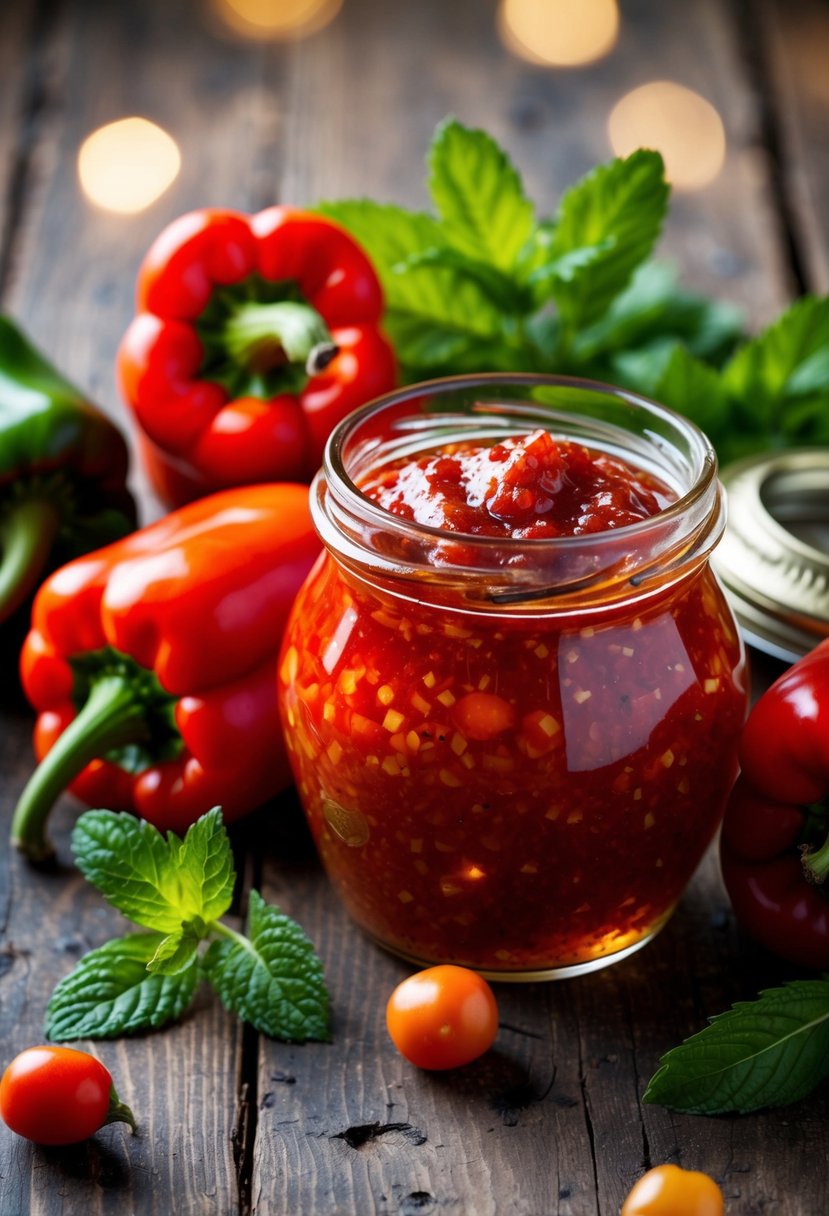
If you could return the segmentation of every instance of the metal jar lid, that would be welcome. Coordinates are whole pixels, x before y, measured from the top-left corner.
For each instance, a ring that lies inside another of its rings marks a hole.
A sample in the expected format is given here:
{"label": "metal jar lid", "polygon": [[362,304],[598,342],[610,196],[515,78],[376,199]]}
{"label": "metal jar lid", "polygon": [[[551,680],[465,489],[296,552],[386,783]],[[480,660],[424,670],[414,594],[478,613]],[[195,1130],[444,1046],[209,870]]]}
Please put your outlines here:
{"label": "metal jar lid", "polygon": [[765,652],[788,661],[796,660],[829,634],[829,448],[817,448],[749,458],[726,466],[719,474],[728,494],[728,526],[712,562],[724,586],[747,641]]}

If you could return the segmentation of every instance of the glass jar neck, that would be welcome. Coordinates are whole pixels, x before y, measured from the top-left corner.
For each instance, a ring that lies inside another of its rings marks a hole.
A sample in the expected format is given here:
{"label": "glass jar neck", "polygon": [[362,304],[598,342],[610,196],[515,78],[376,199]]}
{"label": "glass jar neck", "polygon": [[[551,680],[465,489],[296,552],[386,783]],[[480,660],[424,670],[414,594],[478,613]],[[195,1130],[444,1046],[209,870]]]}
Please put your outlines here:
{"label": "glass jar neck", "polygon": [[[689,576],[705,562],[724,530],[724,501],[711,445],[692,423],[659,405],[606,386],[563,378],[495,375],[434,382],[390,395],[350,416],[331,435],[322,469],[312,488],[311,503],[315,526],[331,554],[357,576],[427,602],[461,604],[476,611],[567,612],[652,595]],[[369,499],[358,487],[368,474],[393,462],[459,443],[489,444],[543,428],[555,436],[621,458],[665,483],[676,500],[653,516],[607,531],[548,539],[516,539],[449,532],[396,515]]]}

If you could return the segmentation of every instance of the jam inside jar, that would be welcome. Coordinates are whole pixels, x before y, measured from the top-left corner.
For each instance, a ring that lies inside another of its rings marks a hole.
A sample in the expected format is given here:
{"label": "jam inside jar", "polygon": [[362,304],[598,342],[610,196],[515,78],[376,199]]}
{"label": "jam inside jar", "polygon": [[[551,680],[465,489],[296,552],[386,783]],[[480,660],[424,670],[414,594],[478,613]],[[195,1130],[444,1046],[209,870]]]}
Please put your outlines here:
{"label": "jam inside jar", "polygon": [[499,979],[558,978],[603,966],[645,944],[668,918],[716,830],[736,769],[736,743],[746,710],[745,657],[735,623],[707,560],[723,529],[723,506],[713,450],[693,424],[661,406],[604,386],[561,378],[496,375],[436,382],[393,394],[351,416],[334,433],[312,492],[312,511],[326,551],[298,596],[284,641],[279,674],[282,715],[297,785],[323,865],[351,916],[379,942],[416,963],[457,962]]}

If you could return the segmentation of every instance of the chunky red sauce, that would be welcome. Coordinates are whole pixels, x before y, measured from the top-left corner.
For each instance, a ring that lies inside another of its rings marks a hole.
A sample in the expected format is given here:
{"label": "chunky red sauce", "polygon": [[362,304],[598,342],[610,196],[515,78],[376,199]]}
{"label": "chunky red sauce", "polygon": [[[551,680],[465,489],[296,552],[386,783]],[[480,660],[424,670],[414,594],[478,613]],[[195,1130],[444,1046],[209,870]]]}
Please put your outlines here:
{"label": "chunky red sauce", "polygon": [[368,477],[360,486],[364,493],[391,512],[425,525],[461,533],[524,539],[582,535],[619,527],[654,515],[672,499],[665,487],[620,459],[568,441],[555,441],[548,431],[539,430],[529,435],[511,438],[490,445],[456,444],[413,460],[400,459]]}
{"label": "chunky red sauce", "polygon": [[[705,568],[660,594],[586,615],[479,613],[430,604],[354,579],[328,556],[301,592],[287,633],[280,672],[284,721],[298,786],[323,862],[351,914],[381,942],[417,960],[462,962],[495,972],[543,971],[599,960],[648,938],[668,916],[716,828],[734,770],[735,741],[745,710],[740,644],[719,587]],[[386,467],[363,484],[364,491],[391,511],[441,528],[499,536],[542,536],[620,526],[658,511],[668,494],[656,481],[607,455],[535,436],[486,448],[464,445]]]}

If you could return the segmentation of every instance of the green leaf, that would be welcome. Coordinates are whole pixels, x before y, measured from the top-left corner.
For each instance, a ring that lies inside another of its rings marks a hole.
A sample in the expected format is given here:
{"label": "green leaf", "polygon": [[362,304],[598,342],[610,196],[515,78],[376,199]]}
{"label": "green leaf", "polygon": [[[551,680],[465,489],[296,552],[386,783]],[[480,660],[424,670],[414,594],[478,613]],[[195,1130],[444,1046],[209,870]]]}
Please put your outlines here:
{"label": "green leaf", "polygon": [[131,815],[102,810],[85,812],[78,820],[72,835],[72,847],[78,867],[84,875],[104,896],[110,904],[136,923],[163,933],[176,932],[191,912],[184,899],[168,844],[154,826]]}
{"label": "green leaf", "polygon": [[227,832],[224,824],[220,807],[214,807],[189,827],[182,843],[170,833],[169,842],[178,870],[183,900],[189,907],[189,918],[198,917],[205,921],[216,920],[227,911],[232,902],[235,877],[234,861]]}
{"label": "green leaf", "polygon": [[170,934],[161,939],[155,952],[147,965],[147,969],[150,973],[165,975],[176,975],[187,969],[196,959],[199,943],[204,938],[206,927],[202,921],[185,922],[177,933]]}
{"label": "green leaf", "polygon": [[829,979],[795,981],[763,992],[754,1002],[740,1002],[712,1020],[710,1025],[665,1055],[642,1100],[690,1113],[715,1114],[733,1111],[744,1112],[792,1103],[805,1096],[829,1074]]}
{"label": "green leaf", "polygon": [[442,222],[442,229],[450,244],[463,253],[504,270],[513,268],[534,227],[533,205],[525,195],[519,174],[505,153],[491,136],[483,131],[465,127],[455,119],[447,119],[437,128],[428,156],[430,190]]}
{"label": "green leaf", "polygon": [[287,1041],[327,1040],[329,1031],[329,1000],[324,984],[322,967],[311,943],[299,926],[277,908],[267,904],[254,890],[250,896],[247,940],[227,929],[228,935],[212,943],[203,960],[206,978],[216,989],[226,1007],[269,1036]]}
{"label": "green leaf", "polygon": [[730,304],[710,300],[680,288],[673,267],[649,260],[636,270],[628,287],[614,299],[607,311],[599,320],[576,336],[574,351],[578,359],[587,362],[617,351],[631,351],[660,339],[681,340],[692,354],[718,366],[732,351],[741,334],[741,313]]}
{"label": "green leaf", "polygon": [[676,345],[654,385],[652,395],[657,401],[670,407],[692,420],[715,442],[728,431],[731,420],[729,404],[722,386],[720,374],[713,368],[695,358],[681,345]]}
{"label": "green leaf", "polygon": [[469,256],[452,247],[436,247],[414,254],[398,267],[397,273],[403,274],[410,270],[425,266],[435,266],[458,271],[465,277],[477,283],[492,302],[506,312],[523,315],[532,311],[534,304],[531,292],[497,267]]}
{"label": "green leaf", "polygon": [[214,808],[189,828],[183,842],[170,832],[167,841],[152,824],[129,815],[100,810],[87,812],[78,819],[71,841],[78,866],[86,878],[101,891],[110,904],[139,925],[165,933],[178,933],[183,922],[197,917],[207,921],[217,919],[231,904],[234,879],[233,859],[219,808]]}
{"label": "green leaf", "polygon": [[439,224],[430,216],[364,200],[321,203],[318,210],[347,229],[366,249],[378,272],[385,294],[386,309],[384,324],[408,379],[424,378],[425,372],[435,367],[452,366],[483,340],[501,339],[503,313],[477,279],[451,265],[431,265],[432,260],[445,256],[446,244]]}
{"label": "green leaf", "polygon": [[192,999],[198,980],[198,968],[195,961],[175,975],[159,975],[148,972],[147,965],[157,951],[162,936],[155,933],[137,933],[112,941],[86,955],[69,975],[58,983],[47,1006],[45,1030],[48,1037],[58,1042],[86,1038],[110,1038],[143,1030],[158,1028],[181,1015]]}
{"label": "green leaf", "polygon": [[[382,204],[366,199],[321,202],[316,209],[319,213],[340,224],[354,237],[367,253],[379,276],[386,295],[386,303],[391,306],[403,302],[408,298],[399,273],[411,258],[447,244],[437,220],[427,214],[408,210],[389,204]],[[401,300],[397,296],[398,290],[402,292]]]}
{"label": "green leaf", "polygon": [[669,190],[665,181],[662,157],[656,152],[640,150],[625,159],[616,159],[593,170],[563,196],[550,241],[548,266],[535,271],[534,281],[553,297],[564,319],[573,327],[584,327],[599,318],[613,300],[627,285],[636,267],[648,256],[658,236],[667,207]]}
{"label": "green leaf", "polygon": [[[738,351],[726,368],[724,374],[726,388],[765,429],[787,433],[790,442],[815,440],[814,421],[819,426],[829,410],[829,297],[804,297],[796,302],[769,328]],[[798,421],[794,426],[786,416],[790,409],[796,409]]]}
{"label": "green leaf", "polygon": [[503,314],[476,282],[448,269],[432,267],[412,268],[400,276],[401,282],[405,282],[406,302],[388,306],[384,324],[402,365],[409,374],[434,365],[437,345],[441,362],[449,363],[464,358],[470,349],[502,342]]}

